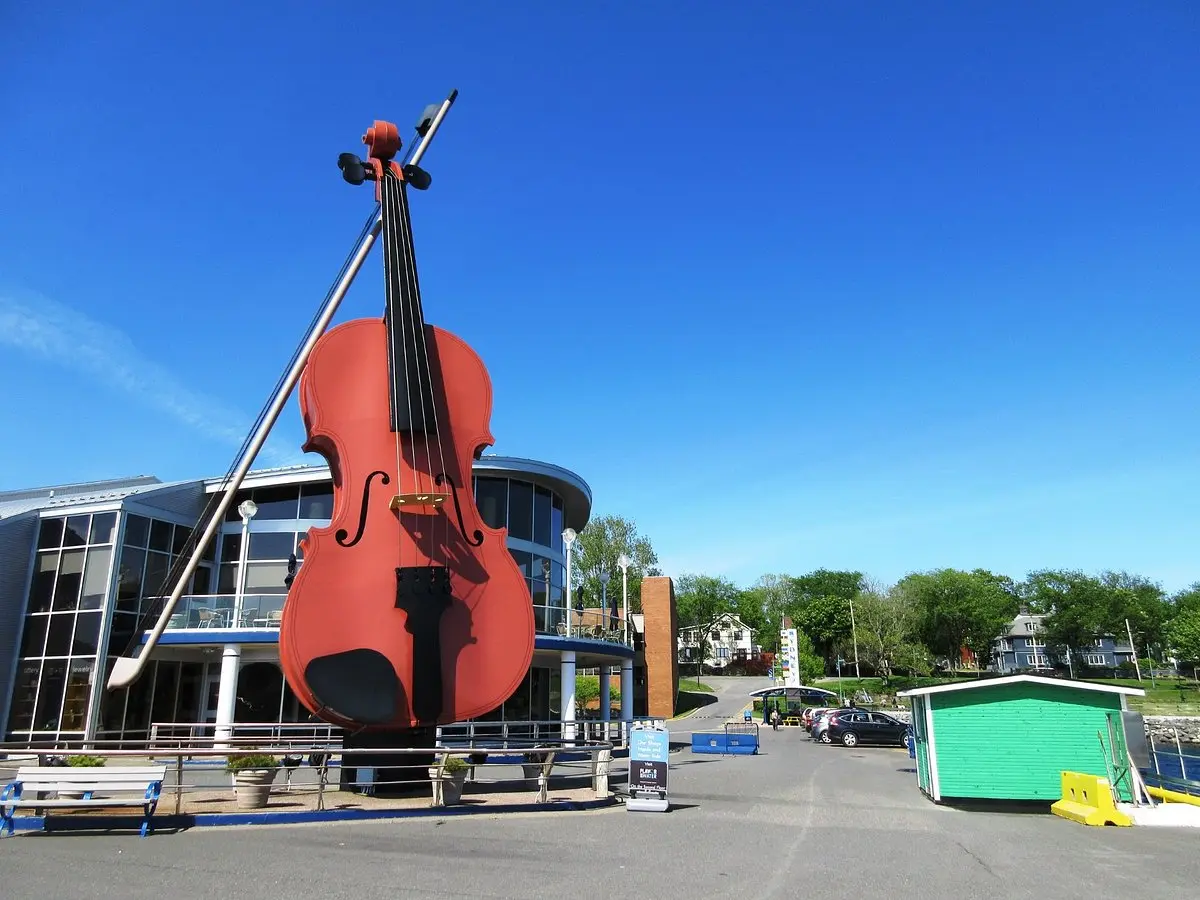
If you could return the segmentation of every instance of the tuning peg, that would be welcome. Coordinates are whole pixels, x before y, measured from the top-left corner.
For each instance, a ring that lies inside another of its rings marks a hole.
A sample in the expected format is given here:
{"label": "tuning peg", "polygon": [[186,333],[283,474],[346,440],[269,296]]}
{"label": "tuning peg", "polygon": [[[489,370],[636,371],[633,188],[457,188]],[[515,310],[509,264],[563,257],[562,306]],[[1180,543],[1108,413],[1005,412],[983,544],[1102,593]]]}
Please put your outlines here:
{"label": "tuning peg", "polygon": [[353,153],[341,153],[338,158],[338,166],[341,170],[345,181],[354,185],[362,184],[368,177],[365,163]]}
{"label": "tuning peg", "polygon": [[409,164],[404,166],[403,170],[405,179],[414,189],[421,190],[426,190],[430,187],[431,181],[431,177],[429,173],[417,166]]}

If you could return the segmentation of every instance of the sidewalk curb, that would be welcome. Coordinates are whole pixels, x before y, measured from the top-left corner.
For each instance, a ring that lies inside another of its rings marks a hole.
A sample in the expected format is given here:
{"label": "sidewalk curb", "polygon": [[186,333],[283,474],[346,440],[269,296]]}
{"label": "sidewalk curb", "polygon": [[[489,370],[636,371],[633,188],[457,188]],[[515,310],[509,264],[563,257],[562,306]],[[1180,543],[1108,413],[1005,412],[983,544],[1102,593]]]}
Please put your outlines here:
{"label": "sidewalk curb", "polygon": [[[323,822],[361,821],[409,818],[443,818],[451,816],[496,815],[515,813],[541,813],[585,811],[615,806],[621,801],[614,795],[604,799],[536,803],[367,810],[320,810],[256,813],[252,812],[155,815],[151,832],[209,827],[252,825],[281,825]],[[92,816],[73,815],[57,817],[31,816],[15,818],[14,823],[17,832],[41,832],[71,831],[93,829],[128,829],[136,833],[143,819],[141,815],[123,816]]]}

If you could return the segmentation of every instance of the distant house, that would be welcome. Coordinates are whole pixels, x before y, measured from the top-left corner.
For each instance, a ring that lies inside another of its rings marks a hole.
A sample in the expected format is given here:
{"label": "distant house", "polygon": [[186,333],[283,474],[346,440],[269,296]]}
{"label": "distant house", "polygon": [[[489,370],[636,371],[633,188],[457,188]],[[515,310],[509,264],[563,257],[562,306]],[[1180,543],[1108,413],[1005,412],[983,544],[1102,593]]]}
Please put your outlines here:
{"label": "distant house", "polygon": [[744,661],[755,658],[762,650],[754,641],[754,630],[750,628],[735,614],[725,612],[706,625],[680,629],[678,639],[678,658],[681,663],[697,664],[702,637],[705,645],[704,665],[713,668],[722,668],[735,661]]}
{"label": "distant house", "polygon": [[[1048,671],[1067,666],[1067,659],[1047,646],[1044,635],[1044,615],[1023,613],[1013,619],[1006,633],[996,639],[993,645],[993,661],[990,668],[1003,674],[1031,671]],[[1084,665],[1096,668],[1115,668],[1124,662],[1133,662],[1134,653],[1127,639],[1105,634],[1097,636],[1085,647],[1071,648],[1075,655],[1072,663],[1077,665],[1081,659]]]}

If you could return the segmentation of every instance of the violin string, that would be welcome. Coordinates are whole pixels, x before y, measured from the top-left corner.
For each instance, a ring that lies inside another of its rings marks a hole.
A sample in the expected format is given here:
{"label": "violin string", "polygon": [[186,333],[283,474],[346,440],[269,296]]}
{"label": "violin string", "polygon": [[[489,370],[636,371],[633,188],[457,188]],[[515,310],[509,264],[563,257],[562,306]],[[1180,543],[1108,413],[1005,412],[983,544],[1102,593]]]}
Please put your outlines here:
{"label": "violin string", "polygon": [[[427,428],[429,423],[426,419],[426,382],[420,367],[421,348],[424,343],[424,333],[419,312],[419,297],[415,274],[415,258],[411,241],[411,221],[407,193],[407,182],[400,180],[397,196],[401,226],[399,230],[400,238],[400,252],[402,256],[405,295],[409,301],[407,311],[408,323],[412,330],[414,353],[417,357],[413,371],[418,408],[421,420],[420,439],[425,448],[426,469],[424,473],[419,465],[417,439],[415,434],[413,450],[415,478],[420,482],[423,473],[428,480],[431,476],[427,469],[433,467],[429,452]],[[431,491],[432,484],[418,485],[417,490],[421,492]]]}
{"label": "violin string", "polygon": [[[397,270],[397,222],[395,196],[397,181],[392,169],[388,168],[384,172],[383,197],[386,208],[386,231],[389,250],[385,257],[390,270],[386,282],[390,315],[399,317],[391,326],[400,329],[402,351],[404,355],[405,374],[407,372],[407,347],[403,337],[404,323],[398,309],[398,300],[395,296],[395,287],[399,274]],[[403,495],[403,455],[401,434],[398,428],[395,433],[396,467],[396,495]],[[398,374],[399,359],[394,340],[390,347],[392,372]],[[397,377],[392,377],[390,389],[393,399],[393,408],[399,410],[400,399],[397,394]],[[403,542],[398,533],[398,567],[404,567]],[[412,422],[411,391],[407,391],[406,400],[410,423]],[[403,517],[403,509],[397,509],[398,516]]]}
{"label": "violin string", "polygon": [[[424,327],[420,327],[419,339],[421,352],[425,368],[425,382],[429,385],[430,407],[439,460],[439,472],[446,473],[445,454],[437,407],[437,397],[433,385],[433,375],[428,345],[428,334]],[[414,300],[414,315],[418,314],[418,321],[423,326],[423,315],[418,272],[416,262],[415,244],[411,227],[411,212],[406,191],[402,196],[403,213],[407,227],[404,232],[407,245],[411,294]],[[446,546],[449,542],[450,521],[447,514],[441,518],[444,530],[443,541]],[[431,483],[433,466],[432,453],[427,438],[426,444],[427,458]],[[434,490],[434,485],[430,483],[430,490]]]}

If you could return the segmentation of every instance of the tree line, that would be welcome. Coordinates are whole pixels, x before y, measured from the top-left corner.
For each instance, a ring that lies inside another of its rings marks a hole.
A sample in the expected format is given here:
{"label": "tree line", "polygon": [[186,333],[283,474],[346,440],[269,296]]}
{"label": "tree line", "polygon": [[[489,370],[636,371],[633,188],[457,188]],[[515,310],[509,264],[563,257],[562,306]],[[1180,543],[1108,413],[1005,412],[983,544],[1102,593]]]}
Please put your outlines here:
{"label": "tree line", "polygon": [[[836,670],[838,659],[853,661],[855,636],[859,664],[888,678],[896,670],[925,674],[940,666],[959,667],[962,650],[970,650],[984,667],[990,661],[994,642],[1021,611],[1046,615],[1039,637],[1046,641],[1046,656],[1070,657],[1076,671],[1085,671],[1088,648],[1097,636],[1109,635],[1126,644],[1127,622],[1139,657],[1161,661],[1169,656],[1191,666],[1200,665],[1200,582],[1171,595],[1151,579],[1119,570],[1091,574],[1062,568],[1033,571],[1020,581],[984,569],[964,570],[949,568],[911,573],[888,586],[857,572],[819,569],[800,575],[766,574],[746,588],[718,575],[686,574],[674,578],[680,628],[706,626],[722,613],[733,613],[756,632],[759,645],[777,652],[781,625],[786,616],[801,635],[801,676],[810,679]],[[641,578],[662,574],[650,540],[629,520],[617,515],[595,518],[580,534],[574,550],[573,584],[578,604],[598,602],[602,594],[600,572],[610,572],[609,602],[619,601],[621,587],[617,559],[623,552],[629,559],[629,598],[632,612],[640,612]]]}
{"label": "tree line", "polygon": [[856,638],[858,662],[888,679],[896,669],[925,674],[939,667],[958,668],[966,649],[985,667],[991,662],[995,639],[1006,635],[1011,621],[1022,612],[1045,615],[1038,637],[1045,641],[1047,657],[1069,659],[1076,672],[1090,668],[1085,660],[1095,638],[1110,635],[1123,645],[1131,631],[1137,655],[1161,661],[1169,655],[1184,663],[1200,663],[1200,583],[1170,595],[1159,584],[1138,575],[1111,571],[1093,574],[1072,570],[1031,571],[1022,581],[989,571],[946,568],[908,574],[892,585],[882,585],[857,572],[819,569],[800,576],[768,574],[746,589],[723,577],[688,574],[676,579],[680,624],[701,625],[723,612],[733,612],[759,633],[759,644],[774,651],[784,616],[804,637],[800,652],[811,655],[806,674],[819,665],[826,674],[834,670],[839,659],[853,661]]}

